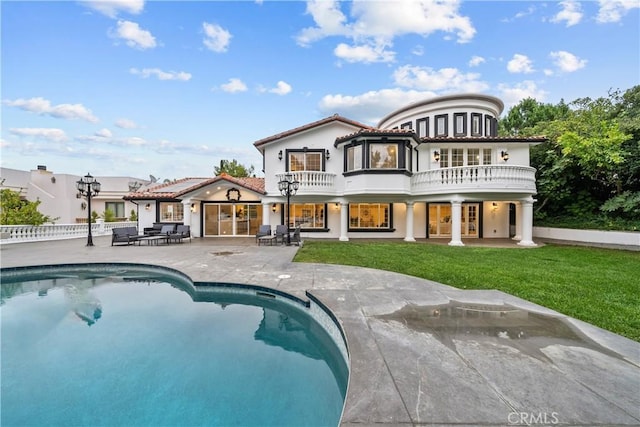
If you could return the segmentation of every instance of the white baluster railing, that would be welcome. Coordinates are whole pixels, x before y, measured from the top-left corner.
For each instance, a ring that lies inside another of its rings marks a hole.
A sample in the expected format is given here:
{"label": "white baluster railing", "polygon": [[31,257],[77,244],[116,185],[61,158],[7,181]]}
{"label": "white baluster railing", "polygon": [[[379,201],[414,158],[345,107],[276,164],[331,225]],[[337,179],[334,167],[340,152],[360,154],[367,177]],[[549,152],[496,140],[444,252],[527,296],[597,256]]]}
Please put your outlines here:
{"label": "white baluster railing", "polygon": [[[37,226],[33,225],[0,225],[0,243],[4,244],[9,243],[31,242],[36,241],[57,240],[84,237],[88,235],[88,228],[86,223],[82,224],[49,224]],[[126,222],[92,223],[92,235],[97,236],[110,235],[113,228],[129,226],[135,226],[136,222],[124,221]]]}
{"label": "white baluster railing", "polygon": [[520,166],[490,165],[482,166],[472,166],[436,169],[428,171],[415,173],[411,180],[411,190],[414,195],[427,194],[435,194],[443,192],[471,190],[496,189],[502,188],[507,189],[530,191],[535,191],[535,168]]}

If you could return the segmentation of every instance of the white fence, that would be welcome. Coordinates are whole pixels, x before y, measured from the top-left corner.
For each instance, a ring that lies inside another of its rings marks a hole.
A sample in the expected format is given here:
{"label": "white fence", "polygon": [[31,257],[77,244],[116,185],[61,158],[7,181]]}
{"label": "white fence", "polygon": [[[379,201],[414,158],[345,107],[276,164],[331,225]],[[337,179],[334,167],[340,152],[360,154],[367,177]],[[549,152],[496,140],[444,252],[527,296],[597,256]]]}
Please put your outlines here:
{"label": "white fence", "polygon": [[[64,224],[42,225],[38,226],[30,225],[0,225],[0,244],[28,242],[66,239],[84,237],[88,236],[88,225],[86,224]],[[102,222],[91,224],[93,236],[111,235],[113,228],[129,226],[137,226],[136,222],[110,222],[106,223]]]}
{"label": "white fence", "polygon": [[533,227],[533,237],[538,238],[573,243],[578,243],[593,246],[606,246],[621,247],[636,250],[640,250],[640,232],[609,231],[591,230],[583,230],[560,228],[538,227]]}

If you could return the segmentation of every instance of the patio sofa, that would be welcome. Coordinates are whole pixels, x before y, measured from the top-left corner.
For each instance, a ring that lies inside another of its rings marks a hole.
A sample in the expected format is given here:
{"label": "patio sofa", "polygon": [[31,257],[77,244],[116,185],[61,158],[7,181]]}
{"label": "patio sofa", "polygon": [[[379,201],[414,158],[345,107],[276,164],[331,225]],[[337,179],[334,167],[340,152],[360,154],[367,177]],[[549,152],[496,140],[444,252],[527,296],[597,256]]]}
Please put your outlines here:
{"label": "patio sofa", "polygon": [[141,236],[138,235],[138,231],[136,227],[122,227],[118,228],[112,228],[112,239],[111,246],[117,243],[125,243],[128,245],[137,241]]}

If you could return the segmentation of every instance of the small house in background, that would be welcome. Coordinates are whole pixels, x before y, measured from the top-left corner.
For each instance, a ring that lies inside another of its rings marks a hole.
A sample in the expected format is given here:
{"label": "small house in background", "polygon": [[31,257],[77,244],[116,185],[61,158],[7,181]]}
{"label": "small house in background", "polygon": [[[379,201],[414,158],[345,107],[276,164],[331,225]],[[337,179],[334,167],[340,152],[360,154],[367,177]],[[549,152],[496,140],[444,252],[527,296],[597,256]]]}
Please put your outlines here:
{"label": "small house in background", "polygon": [[[39,211],[45,215],[55,219],[55,223],[60,224],[87,223],[88,219],[87,204],[85,198],[79,198],[76,183],[83,176],[57,173],[47,170],[47,166],[39,165],[36,169],[29,171],[24,171],[7,168],[0,168],[0,189],[8,189],[18,192],[22,198],[34,202],[40,200]],[[101,184],[101,192],[96,196],[92,197],[92,210],[102,217],[108,208],[114,215],[114,220],[123,221],[129,219],[132,211],[137,212],[137,206],[133,203],[123,199],[130,192],[146,186],[149,181],[131,177],[114,177],[99,176],[95,177]]]}

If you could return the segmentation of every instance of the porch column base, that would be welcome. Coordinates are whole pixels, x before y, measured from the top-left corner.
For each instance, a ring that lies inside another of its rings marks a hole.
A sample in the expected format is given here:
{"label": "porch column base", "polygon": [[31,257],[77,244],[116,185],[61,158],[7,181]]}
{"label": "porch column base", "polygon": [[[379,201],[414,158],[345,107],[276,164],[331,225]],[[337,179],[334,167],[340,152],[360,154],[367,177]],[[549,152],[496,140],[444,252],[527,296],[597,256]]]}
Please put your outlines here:
{"label": "porch column base", "polygon": [[416,241],[415,238],[407,236],[403,240],[406,242],[414,242]]}
{"label": "porch column base", "polygon": [[528,247],[537,247],[538,245],[534,242],[530,240],[528,241],[522,240],[516,244],[519,246]]}
{"label": "porch column base", "polygon": [[339,241],[349,241],[349,238],[346,236],[340,236],[339,239]]}
{"label": "porch column base", "polygon": [[465,246],[463,242],[461,241],[455,241],[453,240],[448,243],[449,246]]}

